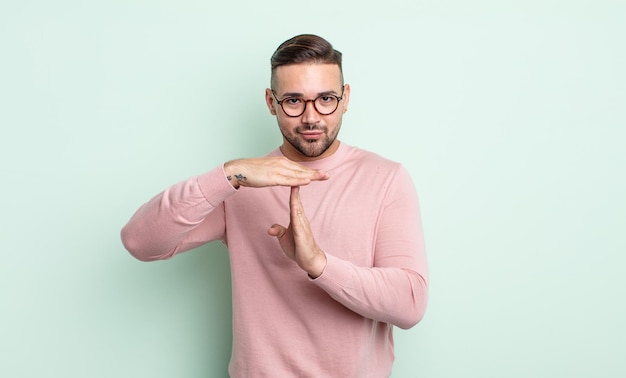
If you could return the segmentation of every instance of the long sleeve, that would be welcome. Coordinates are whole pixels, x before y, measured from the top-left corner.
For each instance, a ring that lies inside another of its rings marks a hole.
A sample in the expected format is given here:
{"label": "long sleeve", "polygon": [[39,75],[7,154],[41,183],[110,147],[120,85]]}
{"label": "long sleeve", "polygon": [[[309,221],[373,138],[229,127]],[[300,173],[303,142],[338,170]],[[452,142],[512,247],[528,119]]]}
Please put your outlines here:
{"label": "long sleeve", "polygon": [[149,261],[169,258],[177,253],[191,249],[213,240],[223,239],[224,229],[223,201],[237,191],[225,179],[223,168],[220,166],[202,175],[192,177],[187,180],[174,185],[157,195],[140,207],[121,231],[122,242],[127,250],[136,258],[143,261]]}
{"label": "long sleeve", "polygon": [[[365,151],[342,144],[332,157],[302,164],[330,172],[330,180],[312,182],[300,188],[302,203],[316,241],[327,256],[327,264],[322,274],[313,280],[283,253],[276,238],[268,234],[267,229],[274,223],[288,225],[290,187],[277,186],[258,188],[241,187],[236,191],[229,183],[221,167],[171,186],[139,208],[122,230],[123,243],[133,256],[144,261],[166,259],[214,240],[222,241],[228,248],[232,282],[233,348],[229,371],[232,376],[303,376],[375,377],[389,376],[394,357],[392,332],[394,327],[409,328],[423,318],[428,296],[428,275],[417,194],[407,171],[400,165]],[[277,149],[269,155],[279,156],[281,151]]]}
{"label": "long sleeve", "polygon": [[367,318],[393,324],[401,328],[410,328],[421,320],[426,310],[428,295],[428,272],[418,200],[413,184],[404,169],[400,169],[389,189],[375,237],[374,267],[357,266],[352,262],[333,256],[331,250],[327,254],[327,265],[322,275],[313,281],[345,306]]}

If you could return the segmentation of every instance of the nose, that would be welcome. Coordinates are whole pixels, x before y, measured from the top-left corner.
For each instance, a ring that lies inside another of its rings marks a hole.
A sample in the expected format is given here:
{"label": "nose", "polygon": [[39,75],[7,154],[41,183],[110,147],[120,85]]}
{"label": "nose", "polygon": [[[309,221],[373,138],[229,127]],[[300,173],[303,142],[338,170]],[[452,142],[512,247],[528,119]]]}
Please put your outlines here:
{"label": "nose", "polygon": [[301,117],[304,124],[313,125],[318,124],[321,118],[321,114],[316,109],[314,104],[314,100],[307,100],[305,104],[305,108],[304,112]]}

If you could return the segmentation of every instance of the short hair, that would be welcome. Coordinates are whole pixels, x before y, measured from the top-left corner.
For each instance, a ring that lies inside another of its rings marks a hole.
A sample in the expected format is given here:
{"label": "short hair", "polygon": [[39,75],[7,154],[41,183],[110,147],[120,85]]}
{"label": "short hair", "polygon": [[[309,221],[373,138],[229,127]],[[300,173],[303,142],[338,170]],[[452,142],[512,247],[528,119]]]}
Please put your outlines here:
{"label": "short hair", "polygon": [[333,48],[332,44],[323,38],[312,34],[301,34],[287,40],[280,45],[273,54],[271,58],[271,78],[273,84],[274,78],[274,74],[277,67],[286,65],[307,63],[322,64],[337,64],[340,70],[342,83],[343,85],[342,60],[342,53]]}

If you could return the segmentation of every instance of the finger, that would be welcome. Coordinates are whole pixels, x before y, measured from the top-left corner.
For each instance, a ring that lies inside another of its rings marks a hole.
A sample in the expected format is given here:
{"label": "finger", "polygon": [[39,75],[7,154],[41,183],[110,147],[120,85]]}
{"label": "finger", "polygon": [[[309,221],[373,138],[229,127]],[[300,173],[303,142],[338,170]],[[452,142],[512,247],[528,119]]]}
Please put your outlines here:
{"label": "finger", "polygon": [[296,177],[303,178],[308,178],[312,180],[324,180],[330,177],[329,173],[323,170],[319,169],[315,169],[307,167],[299,163],[286,159],[284,161],[283,159],[284,167]]}
{"label": "finger", "polygon": [[312,181],[322,181],[327,180],[330,178],[330,174],[327,172],[320,170],[315,170],[312,172],[306,172],[308,173],[307,177]]}
{"label": "finger", "polygon": [[304,235],[308,230],[309,224],[305,214],[304,209],[302,204],[298,186],[291,187],[290,206],[290,212],[291,218],[292,232],[296,235]]}
{"label": "finger", "polygon": [[281,184],[287,186],[300,186],[307,185],[313,181],[321,181],[329,179],[330,175],[326,172],[315,170],[309,170],[305,171],[301,170],[294,170],[288,169],[280,172],[281,178]]}
{"label": "finger", "polygon": [[274,236],[278,238],[282,238],[286,232],[286,228],[283,226],[277,224],[273,224],[268,230],[268,235]]}
{"label": "finger", "polygon": [[290,194],[290,211],[292,218],[292,223],[295,221],[299,221],[304,212],[302,206],[299,193],[299,186],[292,186]]}
{"label": "finger", "polygon": [[327,180],[330,176],[331,175],[327,172],[319,169],[300,169],[295,171],[295,173],[297,177],[306,178],[317,181],[318,180]]}

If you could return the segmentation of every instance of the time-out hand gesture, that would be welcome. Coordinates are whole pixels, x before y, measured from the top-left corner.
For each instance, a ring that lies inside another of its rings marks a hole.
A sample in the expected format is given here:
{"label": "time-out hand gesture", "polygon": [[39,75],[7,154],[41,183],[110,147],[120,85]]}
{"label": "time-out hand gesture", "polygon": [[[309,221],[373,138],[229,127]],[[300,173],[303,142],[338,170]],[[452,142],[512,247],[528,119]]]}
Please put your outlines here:
{"label": "time-out hand gesture", "polygon": [[326,180],[330,177],[328,173],[318,170],[309,168],[281,156],[282,157],[265,157],[234,160],[224,163],[224,170],[231,184],[236,190],[239,186],[256,187],[279,186],[295,186],[308,185],[311,181],[322,180]]}
{"label": "time-out hand gesture", "polygon": [[317,244],[312,233],[308,219],[305,216],[299,193],[299,187],[294,185],[291,189],[290,202],[290,223],[288,227],[276,224],[272,225],[268,231],[269,235],[277,237],[280,245],[286,255],[297,263],[298,266],[309,274],[313,278],[318,277],[323,271],[326,265],[326,256]]}

